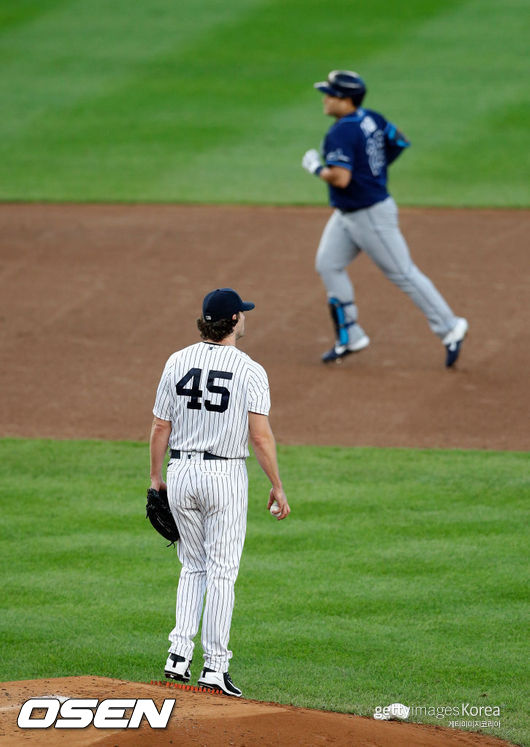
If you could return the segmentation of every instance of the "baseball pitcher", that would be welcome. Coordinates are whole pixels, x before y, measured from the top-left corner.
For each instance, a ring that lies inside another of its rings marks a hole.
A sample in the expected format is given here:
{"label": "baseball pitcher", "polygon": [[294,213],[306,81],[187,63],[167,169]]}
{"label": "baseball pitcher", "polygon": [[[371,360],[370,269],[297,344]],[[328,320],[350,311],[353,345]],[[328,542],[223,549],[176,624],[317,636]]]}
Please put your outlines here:
{"label": "baseball pitcher", "polygon": [[[243,301],[232,288],[212,290],[204,299],[202,316],[197,320],[201,341],[172,354],[166,364],[157,390],[150,442],[151,466],[151,490],[160,491],[167,489],[169,505],[178,530],[178,555],[182,565],[177,592],[175,626],[169,636],[170,646],[165,668],[166,677],[189,683],[194,644],[202,615],[201,639],[204,653],[204,666],[198,681],[200,686],[238,697],[243,693],[232,681],[227,669],[233,653],[228,648],[236,579],[245,538],[248,495],[247,461],[249,437],[259,463],[272,484],[267,506],[280,521],[291,512],[279,475],[275,441],[268,419],[270,404],[269,384],[265,369],[236,347],[245,330],[245,311],[255,308],[253,303]],[[170,450],[166,484],[162,478],[163,461],[168,445]]]}
{"label": "baseball pitcher", "polygon": [[336,337],[335,345],[321,357],[324,362],[339,362],[346,356],[369,346],[369,338],[359,323],[353,288],[346,269],[361,251],[365,252],[391,281],[404,291],[424,314],[432,331],[440,338],[446,349],[445,365],[450,368],[457,360],[468,326],[467,320],[456,316],[435,286],[413,263],[406,242],[399,228],[397,206],[387,190],[387,168],[410,144],[405,135],[379,113],[361,106],[367,90],[364,81],[356,72],[338,70],[330,73],[326,81],[314,83],[314,87],[324,94],[324,113],[336,119],[323,140],[323,166],[320,155],[314,148],[303,155],[302,167],[328,184],[330,203],[335,209],[324,230],[316,256],[316,268],[325,285]]}

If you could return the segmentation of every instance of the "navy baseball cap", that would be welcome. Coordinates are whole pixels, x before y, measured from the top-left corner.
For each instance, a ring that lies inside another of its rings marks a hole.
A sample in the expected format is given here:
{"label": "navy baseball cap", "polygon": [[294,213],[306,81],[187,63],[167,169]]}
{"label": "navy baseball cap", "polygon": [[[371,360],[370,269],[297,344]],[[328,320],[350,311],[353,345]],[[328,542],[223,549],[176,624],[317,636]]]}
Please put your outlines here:
{"label": "navy baseball cap", "polygon": [[244,302],[237,293],[236,291],[230,288],[223,288],[212,291],[206,295],[203,301],[203,316],[206,321],[218,321],[222,319],[229,319],[235,314],[241,311],[247,311],[255,308],[255,304],[251,302]]}
{"label": "navy baseball cap", "polygon": [[326,81],[314,83],[314,88],[333,97],[344,98],[363,96],[366,92],[366,86],[362,78],[356,72],[344,70],[336,70],[330,72]]}

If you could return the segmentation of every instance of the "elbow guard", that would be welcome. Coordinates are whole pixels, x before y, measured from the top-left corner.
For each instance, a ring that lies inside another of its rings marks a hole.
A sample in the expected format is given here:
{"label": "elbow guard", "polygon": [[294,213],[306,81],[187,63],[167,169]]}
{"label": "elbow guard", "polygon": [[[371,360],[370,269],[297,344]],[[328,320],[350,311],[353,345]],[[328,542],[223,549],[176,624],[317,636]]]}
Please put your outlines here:
{"label": "elbow guard", "polygon": [[395,125],[389,123],[385,129],[385,134],[388,142],[393,145],[403,148],[409,147],[411,143],[402,132],[395,127]]}

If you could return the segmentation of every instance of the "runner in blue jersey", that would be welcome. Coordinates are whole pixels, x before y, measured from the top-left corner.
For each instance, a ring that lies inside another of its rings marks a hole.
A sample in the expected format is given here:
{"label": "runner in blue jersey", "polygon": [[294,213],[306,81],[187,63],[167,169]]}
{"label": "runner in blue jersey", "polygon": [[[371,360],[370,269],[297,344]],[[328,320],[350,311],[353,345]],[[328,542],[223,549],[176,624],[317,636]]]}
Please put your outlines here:
{"label": "runner in blue jersey", "polygon": [[370,340],[358,321],[358,311],[347,267],[363,250],[393,283],[406,293],[424,314],[432,331],[440,338],[446,349],[446,367],[454,366],[468,329],[467,319],[456,316],[435,286],[413,263],[408,247],[399,228],[397,206],[387,190],[387,168],[410,144],[404,135],[381,114],[361,106],[366,92],[365,83],[357,73],[349,71],[331,71],[327,80],[313,85],[324,94],[324,112],[336,120],[325,136],[322,153],[324,166],[316,149],[305,152],[301,166],[328,184],[330,203],[335,209],[323,232],[316,258],[316,267],[325,285],[336,336],[335,345],[321,357],[324,362],[341,362],[344,357],[368,347]]}

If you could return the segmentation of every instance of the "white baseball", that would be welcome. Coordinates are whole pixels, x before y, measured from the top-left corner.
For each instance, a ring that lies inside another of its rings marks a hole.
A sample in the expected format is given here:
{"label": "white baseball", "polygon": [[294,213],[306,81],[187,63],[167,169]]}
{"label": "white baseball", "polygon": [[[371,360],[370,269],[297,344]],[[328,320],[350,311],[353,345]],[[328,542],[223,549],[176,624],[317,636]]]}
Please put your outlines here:
{"label": "white baseball", "polygon": [[388,706],[390,716],[399,719],[404,720],[408,718],[410,712],[410,708],[400,703],[394,703]]}
{"label": "white baseball", "polygon": [[271,506],[269,510],[270,510],[271,515],[275,516],[281,512],[281,509],[275,500]]}
{"label": "white baseball", "polygon": [[400,703],[394,703],[383,708],[379,707],[376,710],[373,717],[378,720],[389,720],[393,719],[406,720],[410,713],[410,708]]}

